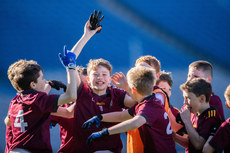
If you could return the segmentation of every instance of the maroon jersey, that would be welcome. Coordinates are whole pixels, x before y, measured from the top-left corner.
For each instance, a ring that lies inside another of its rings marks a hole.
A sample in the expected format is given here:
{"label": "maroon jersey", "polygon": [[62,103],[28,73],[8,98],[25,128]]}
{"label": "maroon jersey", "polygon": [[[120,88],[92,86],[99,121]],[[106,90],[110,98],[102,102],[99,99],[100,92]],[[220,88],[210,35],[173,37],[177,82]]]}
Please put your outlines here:
{"label": "maroon jersey", "polygon": [[172,135],[171,125],[167,114],[159,99],[155,98],[154,94],[152,95],[147,97],[140,103],[133,107],[129,109],[129,114],[133,116],[139,115],[143,116],[146,120],[147,122],[139,128],[140,135],[144,146],[144,152],[147,153],[153,153],[151,152],[158,153],[162,153],[160,152],[169,153],[176,153],[175,146],[175,144],[173,140]]}
{"label": "maroon jersey", "polygon": [[[222,118],[221,120],[220,113],[219,115],[217,110],[216,112],[216,109],[212,107],[210,107],[201,114],[198,117],[196,130],[199,135],[205,139],[203,140],[207,140],[210,135],[211,135],[212,131],[214,128],[218,128],[221,124],[222,122]],[[186,149],[186,152],[193,153],[202,153],[202,149],[200,150],[196,150],[190,141],[189,142],[188,149]]]}
{"label": "maroon jersey", "polygon": [[[59,148],[58,153],[74,153],[73,147],[75,143],[74,139],[73,134],[74,119],[72,118],[65,118],[51,115],[51,123],[54,124],[58,123],[60,128],[60,137],[61,141],[60,150]],[[69,104],[64,104],[66,105],[62,105],[62,107],[68,107],[71,105]]]}
{"label": "maroon jersey", "polygon": [[230,151],[230,118],[229,118],[223,123],[222,124],[215,134],[213,138],[210,140],[209,144],[214,148],[215,148],[216,151],[221,152],[224,150],[225,153],[229,153]]}
{"label": "maroon jersey", "polygon": [[117,123],[110,123],[102,122],[99,128],[97,128],[94,126],[89,129],[82,129],[81,127],[85,121],[86,121],[94,116],[98,114],[108,113],[110,112],[121,111],[124,106],[124,103],[125,91],[115,88],[111,87],[113,86],[107,88],[107,94],[103,96],[99,96],[93,93],[90,88],[86,85],[84,84],[78,96],[78,98],[76,102],[74,118],[74,138],[75,136],[77,142],[74,144],[75,152],[82,153],[89,153],[94,152],[100,150],[109,150],[115,153],[117,153],[121,152],[122,147],[122,143],[120,138],[120,134],[112,135],[96,141],[93,141],[92,146],[88,146],[86,143],[87,138],[94,132],[96,132],[102,130],[103,128],[107,128],[112,126],[116,124]]}
{"label": "maroon jersey", "polygon": [[22,148],[34,153],[39,152],[49,153],[52,152],[50,141],[50,133],[49,129],[50,121],[50,112],[56,112],[57,108],[58,95],[48,95],[43,92],[38,92],[33,90],[29,90],[22,93],[18,93],[16,97],[11,101],[11,106],[9,110],[10,120],[12,129],[12,133],[13,137],[11,147],[10,145],[10,150],[17,148]]}
{"label": "maroon jersey", "polygon": [[[222,102],[221,102],[220,98],[216,95],[213,94],[215,93],[212,93],[210,99],[209,103],[210,105],[211,106],[212,106],[216,109],[218,113],[221,117],[222,122],[225,121],[224,113],[223,108]],[[196,124],[197,118],[196,114],[191,113],[191,120],[194,125]],[[184,109],[186,105],[183,105],[182,109],[180,110],[183,110]]]}
{"label": "maroon jersey", "polygon": [[9,153],[11,151],[9,151],[11,143],[12,143],[12,130],[11,126],[6,126],[6,142],[5,153]]}

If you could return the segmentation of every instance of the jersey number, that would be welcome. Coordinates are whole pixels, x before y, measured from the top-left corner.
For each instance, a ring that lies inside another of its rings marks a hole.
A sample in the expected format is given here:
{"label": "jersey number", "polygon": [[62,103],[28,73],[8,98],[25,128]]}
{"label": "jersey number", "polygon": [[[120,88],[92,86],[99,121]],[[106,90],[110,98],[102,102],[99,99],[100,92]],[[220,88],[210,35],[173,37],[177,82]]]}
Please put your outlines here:
{"label": "jersey number", "polygon": [[[171,125],[170,120],[167,126],[166,133],[169,134],[167,135],[172,134]],[[165,111],[164,116],[165,117],[163,118],[168,119],[168,115]]]}
{"label": "jersey number", "polygon": [[17,115],[14,123],[14,127],[20,127],[21,128],[21,132],[24,132],[25,131],[25,127],[29,126],[28,125],[27,122],[24,122],[24,118],[23,115],[24,111],[23,110],[19,110],[18,115]]}

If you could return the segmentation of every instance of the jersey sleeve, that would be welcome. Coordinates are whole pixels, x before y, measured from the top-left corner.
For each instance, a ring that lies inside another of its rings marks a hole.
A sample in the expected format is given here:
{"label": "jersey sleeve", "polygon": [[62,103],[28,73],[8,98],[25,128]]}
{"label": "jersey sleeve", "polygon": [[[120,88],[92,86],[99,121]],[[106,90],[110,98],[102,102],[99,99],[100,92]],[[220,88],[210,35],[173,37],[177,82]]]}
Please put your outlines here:
{"label": "jersey sleeve", "polygon": [[230,124],[226,122],[222,123],[221,127],[219,128],[213,137],[210,141],[209,144],[219,152],[222,152],[223,149],[229,147],[230,143],[229,141],[230,133]]}
{"label": "jersey sleeve", "polygon": [[59,95],[53,95],[41,94],[36,98],[39,98],[35,101],[35,105],[37,105],[42,112],[56,112],[58,108],[58,104],[57,106]]}

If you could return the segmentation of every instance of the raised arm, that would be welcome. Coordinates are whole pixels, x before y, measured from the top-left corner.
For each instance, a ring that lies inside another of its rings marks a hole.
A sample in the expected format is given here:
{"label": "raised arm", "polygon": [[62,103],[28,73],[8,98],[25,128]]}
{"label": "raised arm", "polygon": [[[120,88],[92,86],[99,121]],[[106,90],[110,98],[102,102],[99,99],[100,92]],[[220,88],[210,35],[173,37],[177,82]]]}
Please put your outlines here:
{"label": "raised arm", "polygon": [[65,93],[61,94],[58,100],[58,105],[66,104],[73,101],[76,101],[77,97],[76,73],[76,64],[75,60],[76,56],[73,52],[67,51],[66,47],[64,45],[64,56],[61,56],[63,55],[59,53],[59,56],[62,63],[65,68],[66,68],[67,72],[67,88]]}

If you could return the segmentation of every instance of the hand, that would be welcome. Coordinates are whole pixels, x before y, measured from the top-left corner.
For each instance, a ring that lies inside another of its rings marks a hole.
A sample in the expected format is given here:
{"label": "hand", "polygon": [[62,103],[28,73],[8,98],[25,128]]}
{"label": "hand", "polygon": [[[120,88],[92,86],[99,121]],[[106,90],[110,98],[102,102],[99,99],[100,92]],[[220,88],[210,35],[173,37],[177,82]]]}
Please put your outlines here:
{"label": "hand", "polygon": [[59,56],[60,60],[64,67],[68,68],[69,69],[75,69],[76,67],[76,63],[75,58],[76,60],[76,55],[72,52],[71,51],[67,51],[66,47],[65,45],[63,51],[64,49],[64,55],[63,57],[61,53],[59,53]]}
{"label": "hand", "polygon": [[63,88],[64,93],[66,90],[66,85],[63,83],[59,81],[53,80],[49,80],[49,82],[48,82],[51,87],[57,89],[55,90],[60,90],[60,88]]}
{"label": "hand", "polygon": [[84,123],[82,126],[82,128],[86,129],[87,127],[87,129],[92,128],[90,127],[94,124],[96,124],[96,127],[99,127],[100,125],[100,123],[102,119],[102,115],[100,114],[98,115],[93,117],[85,122]]}
{"label": "hand", "polygon": [[126,78],[122,72],[118,72],[120,73],[116,73],[111,77],[112,79],[112,83],[116,86],[114,87],[125,89],[123,90],[128,91],[128,84]]}
{"label": "hand", "polygon": [[[101,27],[100,23],[104,18],[104,16],[101,17],[101,14],[103,12],[99,10],[98,14],[96,10],[94,10],[94,14],[91,14],[89,20],[90,29],[93,30],[98,29],[96,28]],[[97,31],[97,33],[101,32],[99,31],[101,30]]]}
{"label": "hand", "polygon": [[183,110],[180,114],[181,118],[184,123],[189,122],[191,122],[191,113],[189,109],[187,109]]}
{"label": "hand", "polygon": [[104,137],[105,136],[109,135],[108,129],[106,128],[105,128],[101,131],[92,133],[88,138],[86,143],[89,145],[91,144],[93,140]]}

